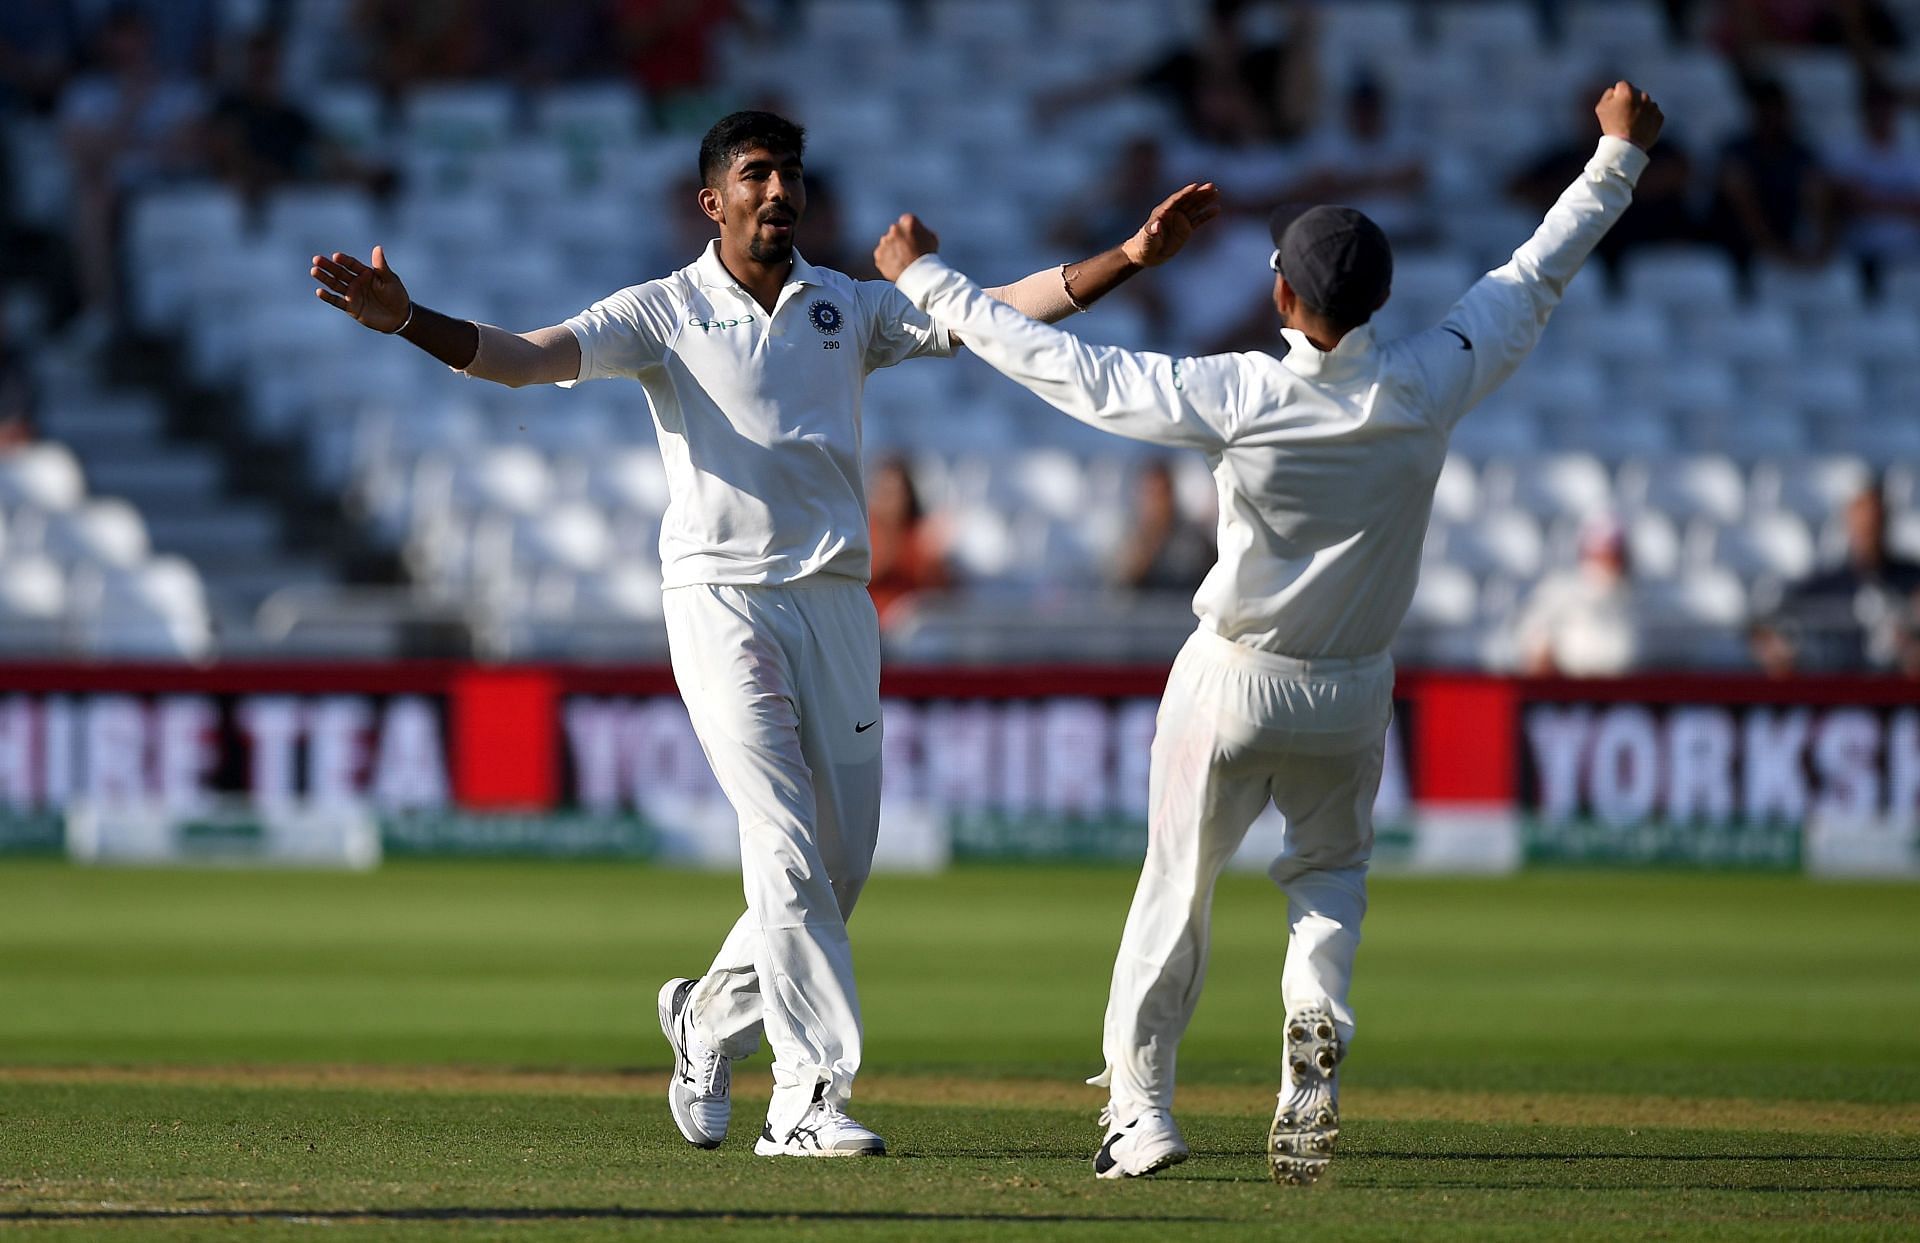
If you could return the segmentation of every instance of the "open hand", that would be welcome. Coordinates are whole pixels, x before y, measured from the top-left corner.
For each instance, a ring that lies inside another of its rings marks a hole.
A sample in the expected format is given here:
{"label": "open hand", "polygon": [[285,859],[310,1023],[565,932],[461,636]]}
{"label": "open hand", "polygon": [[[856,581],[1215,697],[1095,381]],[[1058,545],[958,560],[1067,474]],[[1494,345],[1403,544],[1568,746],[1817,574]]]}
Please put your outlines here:
{"label": "open hand", "polygon": [[373,247],[371,267],[351,256],[336,251],[331,257],[313,255],[311,275],[322,287],[315,291],[317,297],[348,314],[368,328],[385,333],[396,332],[406,321],[412,307],[410,296],[401,281],[386,264],[383,247]]}
{"label": "open hand", "polygon": [[1623,79],[1605,91],[1596,105],[1595,112],[1604,134],[1622,138],[1645,150],[1650,149],[1659,136],[1664,120],[1662,111],[1646,92],[1639,90]]}
{"label": "open hand", "polygon": [[1212,182],[1186,185],[1155,207],[1139,231],[1121,246],[1130,262],[1142,267],[1157,266],[1172,258],[1184,247],[1198,227],[1217,216],[1221,211],[1219,190]]}
{"label": "open hand", "polygon": [[905,213],[894,223],[880,239],[874,252],[874,262],[883,277],[889,281],[896,280],[909,265],[924,255],[938,252],[939,238],[914,215]]}

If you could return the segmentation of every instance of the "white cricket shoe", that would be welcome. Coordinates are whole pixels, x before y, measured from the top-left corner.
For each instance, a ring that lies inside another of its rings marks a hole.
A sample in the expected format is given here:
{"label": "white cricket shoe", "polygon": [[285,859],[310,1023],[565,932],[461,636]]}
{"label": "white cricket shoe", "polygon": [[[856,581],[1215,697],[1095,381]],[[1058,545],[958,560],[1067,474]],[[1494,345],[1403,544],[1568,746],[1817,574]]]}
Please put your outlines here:
{"label": "white cricket shoe", "polygon": [[668,1100],[675,1124],[687,1142],[704,1149],[716,1148],[725,1138],[730,1120],[730,1060],[723,1054],[706,1047],[694,1036],[688,1018],[688,1001],[697,981],[678,977],[665,983],[658,996],[658,1014],[661,1028],[674,1052],[675,1061],[668,1088]]}
{"label": "white cricket shoe", "polygon": [[1186,1160],[1189,1155],[1189,1147],[1169,1112],[1162,1109],[1150,1109],[1122,1125],[1110,1104],[1102,1110],[1100,1122],[1107,1136],[1093,1163],[1096,1176],[1105,1180],[1146,1176]]}
{"label": "white cricket shoe", "polygon": [[842,1112],[838,1106],[822,1099],[823,1084],[802,1119],[784,1136],[777,1137],[768,1123],[755,1145],[755,1154],[763,1156],[798,1156],[819,1157],[884,1156],[887,1148],[880,1136]]}
{"label": "white cricket shoe", "polygon": [[1269,1132],[1268,1151],[1272,1175],[1277,1183],[1297,1185],[1312,1184],[1326,1171],[1338,1134],[1338,1065],[1345,1053],[1330,1012],[1325,1006],[1315,1005],[1302,1008],[1288,1017],[1285,1030],[1286,1057],[1276,1113]]}

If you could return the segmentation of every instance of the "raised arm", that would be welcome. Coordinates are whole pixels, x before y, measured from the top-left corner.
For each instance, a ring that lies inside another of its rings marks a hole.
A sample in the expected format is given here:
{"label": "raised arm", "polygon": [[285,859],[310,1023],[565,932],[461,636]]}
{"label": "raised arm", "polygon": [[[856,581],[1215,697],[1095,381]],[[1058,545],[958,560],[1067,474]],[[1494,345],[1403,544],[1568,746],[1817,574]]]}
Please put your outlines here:
{"label": "raised arm", "polygon": [[1080,262],[1042,269],[1012,284],[986,289],[987,294],[1044,323],[1055,323],[1089,307],[1141,270],[1165,263],[1179,253],[1200,226],[1220,214],[1219,192],[1211,182],[1187,184],[1156,206],[1137,232],[1123,243]]}
{"label": "raised arm", "polygon": [[1234,358],[1180,359],[1089,344],[1068,333],[1041,323],[989,294],[937,258],[938,239],[913,216],[903,216],[882,239],[875,253],[876,266],[913,302],[957,334],[986,362],[1073,418],[1118,435],[1165,444],[1214,449],[1224,446],[1243,401],[1243,378]]}
{"label": "raised arm", "polygon": [[1604,135],[1581,176],[1562,193],[1533,235],[1503,266],[1487,274],[1457,302],[1438,327],[1410,340],[1449,419],[1456,419],[1506,380],[1535,347],[1550,315],[1595,245],[1626,209],[1664,119],[1656,103],[1623,80],[1605,92],[1595,110]]}
{"label": "raised arm", "polygon": [[574,380],[579,374],[582,354],[575,334],[561,324],[522,334],[441,314],[414,302],[400,279],[387,264],[382,246],[375,246],[369,264],[343,253],[312,257],[311,275],[320,285],[315,295],[374,331],[403,338],[458,372],[512,387]]}

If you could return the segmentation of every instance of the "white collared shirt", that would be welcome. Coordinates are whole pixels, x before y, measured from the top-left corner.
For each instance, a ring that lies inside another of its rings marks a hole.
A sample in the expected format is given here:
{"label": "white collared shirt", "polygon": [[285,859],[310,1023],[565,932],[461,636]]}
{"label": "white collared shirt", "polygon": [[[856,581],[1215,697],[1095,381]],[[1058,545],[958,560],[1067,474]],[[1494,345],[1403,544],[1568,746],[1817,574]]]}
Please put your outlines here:
{"label": "white collared shirt", "polygon": [[1260,352],[1184,359],[1092,345],[1024,317],[930,255],[915,262],[899,277],[898,286],[990,364],[1079,421],[1133,438],[1200,449],[1209,456],[1219,496],[1218,561],[1194,597],[1201,626],[1242,644],[1298,658],[1369,656],[1386,650],[1413,596],[1433,495],[1451,429],[1463,415],[1509,376],[1531,351],[1567,284],[1627,205],[1648,156],[1624,140],[1609,137],[1512,260],[1476,282],[1436,328],[1383,344],[1363,325],[1324,353],[1295,330],[1282,330],[1291,348],[1283,360]]}
{"label": "white collared shirt", "polygon": [[914,356],[951,354],[949,335],[887,282],[862,281],[810,265],[796,253],[792,271],[770,314],[726,271],[715,240],[697,261],[669,276],[621,290],[566,321],[582,350],[578,381],[620,377],[638,379],[653,410],[670,494],[660,537],[663,586],[783,584],[821,573],[866,581],[870,552],[862,467],[861,404],[866,375]]}

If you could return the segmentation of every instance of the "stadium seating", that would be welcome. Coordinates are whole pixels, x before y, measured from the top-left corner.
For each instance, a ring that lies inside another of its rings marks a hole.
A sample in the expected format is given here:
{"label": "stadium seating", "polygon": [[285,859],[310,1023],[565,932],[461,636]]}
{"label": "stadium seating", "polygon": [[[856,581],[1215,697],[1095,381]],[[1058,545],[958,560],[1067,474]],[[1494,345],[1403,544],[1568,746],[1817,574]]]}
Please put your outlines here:
{"label": "stadium seating", "polygon": [[[421,589],[479,601],[500,654],[569,652],[569,625],[604,652],[619,629],[658,627],[656,541],[666,486],[643,398],[626,388],[495,391],[380,341],[314,302],[301,277],[308,253],[384,245],[413,290],[436,306],[519,329],[557,321],[609,291],[686,262],[703,237],[682,200],[694,140],[641,90],[621,82],[420,84],[390,104],[365,82],[325,79],[300,93],[326,133],[352,151],[391,158],[402,177],[390,200],[347,187],[282,188],[252,211],[234,191],[199,180],[157,184],[128,203],[125,233],[134,323],[178,348],[193,380],[236,394],[255,434],[294,449],[372,543],[403,554]],[[1854,263],[1737,270],[1722,249],[1701,245],[1632,251],[1612,282],[1594,270],[1573,283],[1535,358],[1455,431],[1410,627],[1424,656],[1468,664],[1483,660],[1532,582],[1573,559],[1582,520],[1610,510],[1625,522],[1635,573],[1660,588],[1665,658],[1742,661],[1731,644],[1760,580],[1790,580],[1833,552],[1833,515],[1873,472],[1885,470],[1898,538],[1920,539],[1920,265],[1891,265],[1870,290]],[[834,174],[853,258],[903,206],[928,214],[956,262],[996,281],[1063,257],[1048,228],[1097,198],[1118,144],[1138,132],[1163,133],[1170,177],[1260,173],[1260,153],[1220,154],[1186,140],[1164,100],[1137,89],[1060,114],[1035,107],[1045,91],[1140,67],[1201,28],[1202,5],[1156,1],[800,0],[779,47],[727,36],[719,94],[775,93],[813,127],[810,164]],[[1436,228],[1397,255],[1393,299],[1376,322],[1382,337],[1426,328],[1530,230],[1532,218],[1498,195],[1498,173],[1557,135],[1569,85],[1601,65],[1625,65],[1659,95],[1697,162],[1741,122],[1730,65],[1699,37],[1671,40],[1665,7],[1650,0],[1481,0],[1437,6],[1354,0],[1320,7],[1325,101],[1332,106],[1359,69],[1382,73],[1395,121],[1431,151]],[[162,453],[157,411],[75,393],[47,423],[84,456],[96,490],[134,502],[87,496],[79,463],[56,442],[0,459],[1,642],[12,644],[30,623],[61,626],[62,642],[192,657],[210,651],[218,549],[272,539],[271,515],[195,506],[222,482],[213,459]],[[909,365],[874,377],[866,399],[866,448],[908,456],[924,500],[949,531],[956,576],[1012,618],[1063,590],[1096,589],[1128,525],[1131,481],[1142,451],[1058,417],[975,362]],[[1157,316],[1121,297],[1067,326],[1093,340],[1175,351],[1203,350],[1266,299],[1263,227],[1226,222],[1192,257],[1149,277],[1171,311]],[[1854,70],[1838,53],[1798,50],[1777,57],[1779,74],[1816,135],[1837,141],[1855,132]],[[957,654],[1007,639],[1011,625],[960,638],[929,603],[906,649]],[[1176,472],[1183,509],[1211,521],[1211,479],[1190,454]],[[290,6],[317,44],[340,38],[337,5]],[[108,599],[143,626],[137,639],[83,618]],[[179,564],[152,553],[189,547],[209,576],[196,598]],[[121,439],[155,445],[137,456],[100,448]],[[244,316],[207,317],[196,308],[243,305]],[[11,136],[28,153],[45,133]]]}

